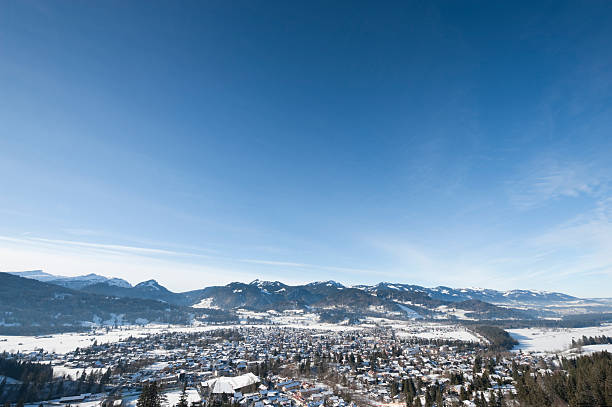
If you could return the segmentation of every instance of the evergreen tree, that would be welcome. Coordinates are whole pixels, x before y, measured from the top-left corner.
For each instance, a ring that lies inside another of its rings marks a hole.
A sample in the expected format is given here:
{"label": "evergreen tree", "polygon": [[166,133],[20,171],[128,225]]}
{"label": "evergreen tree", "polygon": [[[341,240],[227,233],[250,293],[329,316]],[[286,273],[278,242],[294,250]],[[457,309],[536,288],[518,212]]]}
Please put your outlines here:
{"label": "evergreen tree", "polygon": [[482,360],[481,356],[476,356],[474,362],[473,371],[474,373],[478,373],[481,371],[482,365]]}
{"label": "evergreen tree", "polygon": [[148,383],[144,383],[142,391],[137,402],[137,407],[161,407],[162,405],[163,397],[158,386],[156,382],[152,382]]}

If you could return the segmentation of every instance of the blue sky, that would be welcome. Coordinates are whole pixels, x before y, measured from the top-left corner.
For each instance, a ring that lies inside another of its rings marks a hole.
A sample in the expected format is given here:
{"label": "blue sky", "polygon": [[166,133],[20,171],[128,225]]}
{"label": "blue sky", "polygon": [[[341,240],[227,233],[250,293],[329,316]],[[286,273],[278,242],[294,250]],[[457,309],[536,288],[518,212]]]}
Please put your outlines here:
{"label": "blue sky", "polygon": [[4,3],[0,25],[0,271],[40,269],[68,276],[93,272],[136,282],[153,277],[175,291],[256,278],[293,282],[332,279],[349,284],[388,281],[427,285],[478,286],[501,289],[534,288],[591,297],[612,295],[612,51],[612,2],[597,2],[371,2],[71,2],[24,1]]}

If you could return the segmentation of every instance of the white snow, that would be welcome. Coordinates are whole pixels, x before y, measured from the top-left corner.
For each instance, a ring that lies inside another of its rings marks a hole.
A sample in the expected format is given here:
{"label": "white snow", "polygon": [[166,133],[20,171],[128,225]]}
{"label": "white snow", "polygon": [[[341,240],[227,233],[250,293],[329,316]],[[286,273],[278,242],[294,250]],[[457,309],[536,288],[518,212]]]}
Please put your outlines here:
{"label": "white snow", "polygon": [[565,357],[574,357],[584,355],[589,355],[598,352],[606,351],[612,353],[612,344],[602,344],[598,345],[590,345],[584,346],[580,348],[573,348],[561,353]]}
{"label": "white snow", "polygon": [[471,313],[473,311],[469,311],[455,308],[444,305],[441,305],[434,310],[442,312],[446,315],[440,316],[436,316],[436,318],[448,318],[449,316],[453,316],[459,319],[468,320],[475,320],[475,318],[467,316],[467,313]]}
{"label": "white snow", "polygon": [[219,307],[212,304],[213,300],[212,296],[211,298],[205,298],[203,299],[198,303],[192,306],[194,308],[203,308],[214,309],[218,309]]}
{"label": "white snow", "polygon": [[606,351],[612,353],[612,344],[602,344],[598,345],[591,345],[583,346],[582,349],[582,354],[590,354],[592,353]]}
{"label": "white snow", "polygon": [[[173,391],[165,392],[166,400],[162,405],[166,407],[171,407],[177,405],[181,394],[181,390],[175,390]],[[188,405],[190,405],[194,402],[200,402],[201,398],[198,393],[196,389],[187,389],[186,392],[188,401]],[[133,396],[123,397],[123,406],[128,407],[136,407],[138,395],[131,395]]]}
{"label": "white snow", "polygon": [[[163,404],[170,407],[175,406],[178,404],[182,391],[177,390],[165,393],[166,398],[166,402]],[[186,392],[188,405],[192,405],[195,401],[196,403],[201,401],[201,398],[198,393],[196,389],[187,389]]]}
{"label": "white snow", "polygon": [[507,330],[513,338],[519,341],[519,345],[513,350],[518,350],[538,352],[558,352],[570,349],[572,339],[579,339],[583,336],[612,336],[612,324],[606,324],[599,327],[571,328],[533,328],[511,329]]}
{"label": "white snow", "polygon": [[153,280],[149,281],[144,285],[147,287],[152,288],[156,290],[160,290],[159,289],[157,282]]}
{"label": "white snow", "polygon": [[422,316],[412,309],[404,305],[398,303],[397,305],[406,313],[408,317],[417,319],[422,318]]}

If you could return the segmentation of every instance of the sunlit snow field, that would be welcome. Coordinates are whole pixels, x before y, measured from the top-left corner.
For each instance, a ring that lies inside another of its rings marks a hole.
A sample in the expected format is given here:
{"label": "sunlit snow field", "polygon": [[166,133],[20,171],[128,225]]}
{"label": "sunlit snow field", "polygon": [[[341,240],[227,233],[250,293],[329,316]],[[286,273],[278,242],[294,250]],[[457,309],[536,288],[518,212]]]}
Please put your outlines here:
{"label": "sunlit snow field", "polygon": [[612,336],[612,324],[608,324],[598,327],[572,328],[534,328],[512,329],[508,330],[512,337],[519,341],[519,345],[513,349],[517,350],[540,352],[558,352],[568,350],[571,345],[572,339],[580,339],[583,335],[588,337],[593,336]]}

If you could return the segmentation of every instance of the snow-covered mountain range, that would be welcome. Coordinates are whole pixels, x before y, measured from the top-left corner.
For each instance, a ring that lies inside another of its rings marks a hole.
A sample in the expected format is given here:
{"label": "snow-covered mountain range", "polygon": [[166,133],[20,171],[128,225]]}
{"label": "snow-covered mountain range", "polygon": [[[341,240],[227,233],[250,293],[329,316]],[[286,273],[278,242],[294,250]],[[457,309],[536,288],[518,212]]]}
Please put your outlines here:
{"label": "snow-covered mountain range", "polygon": [[[553,321],[586,314],[597,315],[598,320],[612,313],[612,302],[605,299],[587,300],[560,293],[525,290],[498,291],[489,289],[467,288],[457,289],[444,286],[429,288],[416,285],[383,282],[373,285],[347,286],[335,281],[320,281],[299,285],[290,285],[277,281],[255,280],[249,283],[235,282],[220,286],[212,286],[185,292],[172,292],[154,280],[148,280],[132,286],[127,281],[93,274],[75,277],[61,277],[37,270],[28,272],[0,273],[0,278],[12,287],[0,300],[15,315],[23,315],[30,319],[44,310],[59,316],[71,311],[70,301],[77,299],[87,305],[92,319],[97,307],[106,315],[112,315],[119,303],[125,308],[126,314],[137,315],[139,319],[160,320],[160,311],[172,313],[172,320],[187,318],[191,315],[204,315],[212,321],[219,322],[235,320],[244,309],[255,314],[303,311],[316,314],[324,322],[356,321],[369,317],[409,319],[415,318],[460,320],[470,324],[476,321]],[[33,302],[20,300],[38,295],[36,301],[40,306],[37,310],[31,309]],[[13,323],[29,323],[16,318]],[[32,286],[33,279],[42,285]],[[37,288],[38,293],[27,287]],[[154,308],[146,304],[158,304]]]}
{"label": "snow-covered mountain range", "polygon": [[[377,296],[382,293],[390,297],[427,296],[434,300],[457,302],[476,300],[498,305],[549,305],[565,303],[580,302],[585,300],[563,293],[534,290],[513,290],[503,291],[481,288],[453,288],[445,286],[439,286],[430,288],[417,285],[383,282],[373,285],[364,285],[346,286],[333,280],[312,282],[304,285],[291,286],[277,281],[267,281],[257,279],[248,284],[236,282],[225,286],[211,287],[184,293],[173,293],[154,280],[148,280],[133,286],[124,279],[107,277],[95,274],[72,277],[56,276],[40,270],[12,272],[10,274],[59,285],[70,288],[108,294],[116,294],[122,296],[133,296],[141,298],[157,298],[168,302],[185,304],[190,302],[189,298],[195,298],[199,292],[219,290],[223,287],[229,288],[237,285],[257,288],[259,293],[267,295],[273,294],[278,295],[283,292],[294,292],[298,289],[314,290],[318,292],[325,291],[340,291],[344,289],[356,289]],[[233,288],[231,294],[239,294],[241,291],[235,292]],[[175,297],[170,299],[165,297]]]}
{"label": "snow-covered mountain range", "polygon": [[213,286],[187,292],[177,293],[170,291],[154,280],[148,280],[133,286],[125,280],[92,274],[75,277],[55,276],[40,270],[11,273],[16,275],[91,293],[131,298],[150,299],[183,306],[192,306],[204,303],[218,309],[252,308],[257,310],[319,307],[328,308],[357,308],[380,307],[395,311],[409,307],[414,311],[424,313],[441,309],[456,308],[502,318],[520,318],[543,314],[543,310],[548,307],[559,308],[599,304],[589,300],[580,299],[563,293],[532,290],[515,290],[503,291],[479,288],[454,288],[443,286],[429,288],[417,285],[383,282],[373,285],[346,286],[333,280],[313,282],[301,285],[288,285],[278,281],[255,280],[250,283],[235,282],[222,286]]}

